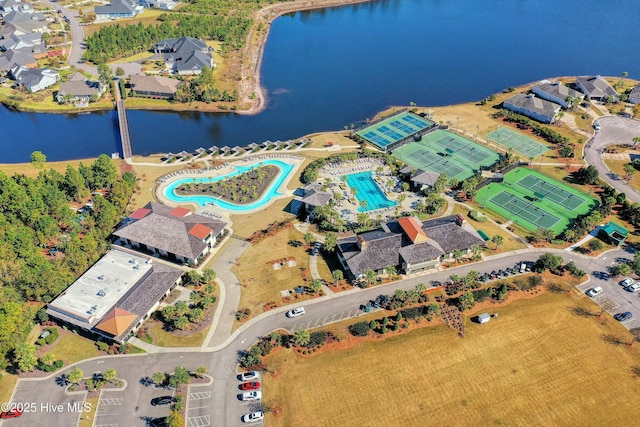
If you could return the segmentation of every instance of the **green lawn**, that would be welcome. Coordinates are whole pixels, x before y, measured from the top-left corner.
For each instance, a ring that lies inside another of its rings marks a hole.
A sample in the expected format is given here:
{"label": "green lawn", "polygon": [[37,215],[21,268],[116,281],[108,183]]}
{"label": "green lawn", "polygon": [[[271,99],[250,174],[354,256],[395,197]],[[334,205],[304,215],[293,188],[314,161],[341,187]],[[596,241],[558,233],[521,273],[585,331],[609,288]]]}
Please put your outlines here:
{"label": "green lawn", "polygon": [[72,333],[68,333],[61,337],[58,342],[50,351],[52,353],[56,356],[56,358],[64,361],[65,366],[78,361],[98,356],[101,354],[94,341],[88,339]]}

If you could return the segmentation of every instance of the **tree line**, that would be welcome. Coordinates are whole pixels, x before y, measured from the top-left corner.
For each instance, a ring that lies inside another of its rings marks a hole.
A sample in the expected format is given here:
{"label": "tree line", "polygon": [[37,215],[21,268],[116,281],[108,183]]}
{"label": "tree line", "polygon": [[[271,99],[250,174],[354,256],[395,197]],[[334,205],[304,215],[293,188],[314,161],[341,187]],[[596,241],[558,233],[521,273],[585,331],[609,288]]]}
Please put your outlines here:
{"label": "tree line", "polygon": [[[129,171],[120,177],[109,156],[103,155],[90,165],[80,164],[78,169],[68,166],[64,175],[54,169],[44,170],[45,155],[32,156],[33,165],[42,169],[35,179],[18,173],[10,177],[0,171],[0,290],[0,368],[7,368],[8,356],[25,337],[31,329],[39,304],[28,304],[28,302],[49,302],[68,286],[106,251],[109,245],[107,239],[123,213],[136,185],[136,176]],[[92,209],[80,215],[70,208],[71,202],[85,201],[95,190],[106,190],[103,196],[94,196]]]}

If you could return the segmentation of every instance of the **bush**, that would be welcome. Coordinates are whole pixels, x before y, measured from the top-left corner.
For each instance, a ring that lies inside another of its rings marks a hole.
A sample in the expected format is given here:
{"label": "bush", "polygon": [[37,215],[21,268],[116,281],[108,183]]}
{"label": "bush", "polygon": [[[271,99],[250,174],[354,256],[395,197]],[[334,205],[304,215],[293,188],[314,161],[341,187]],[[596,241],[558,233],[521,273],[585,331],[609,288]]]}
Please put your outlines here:
{"label": "bush", "polygon": [[414,319],[422,315],[422,311],[420,307],[411,307],[413,308],[406,309],[401,311],[400,314],[404,317],[402,318],[410,319]]}
{"label": "bush", "polygon": [[381,334],[386,334],[387,332],[387,328],[386,326],[382,326],[381,330]]}
{"label": "bush", "polygon": [[51,333],[45,338],[46,345],[47,344],[52,344],[59,337],[59,333],[57,328],[53,327],[50,327],[45,329]]}
{"label": "bush", "polygon": [[368,323],[366,322],[359,322],[350,326],[349,329],[350,333],[355,336],[368,336],[371,329]]}
{"label": "bush", "polygon": [[321,346],[326,342],[327,337],[325,331],[315,331],[310,334],[310,338],[309,345],[310,347]]}
{"label": "bush", "polygon": [[478,222],[483,222],[487,221],[487,217],[483,215],[480,215],[478,211],[474,210],[471,210],[468,215],[470,218]]}
{"label": "bush", "polygon": [[95,343],[97,347],[100,351],[108,351],[109,349],[109,347],[107,343],[101,341],[99,341]]}

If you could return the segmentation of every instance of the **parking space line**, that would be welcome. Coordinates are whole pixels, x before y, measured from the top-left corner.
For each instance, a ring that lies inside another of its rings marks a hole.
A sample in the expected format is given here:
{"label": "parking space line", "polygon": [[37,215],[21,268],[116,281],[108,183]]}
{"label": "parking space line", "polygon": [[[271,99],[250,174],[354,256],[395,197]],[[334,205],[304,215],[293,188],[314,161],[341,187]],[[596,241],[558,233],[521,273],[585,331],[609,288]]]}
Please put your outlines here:
{"label": "parking space line", "polygon": [[108,405],[113,405],[117,406],[122,405],[123,399],[124,398],[103,398],[101,399],[100,400],[100,404],[103,405],[110,406]]}
{"label": "parking space line", "polygon": [[189,424],[190,427],[205,427],[210,425],[210,418],[207,414],[207,416],[200,416],[190,417],[188,418]]}
{"label": "parking space line", "polygon": [[190,405],[189,410],[204,408],[206,408],[210,407],[210,405],[207,405],[203,406],[199,406],[195,407],[191,406]]}
{"label": "parking space line", "polygon": [[118,424],[99,424],[98,426],[98,424],[93,427],[118,427]]}
{"label": "parking space line", "polygon": [[189,394],[189,400],[197,400],[209,398],[211,397],[211,392],[209,391],[205,392],[193,392]]}

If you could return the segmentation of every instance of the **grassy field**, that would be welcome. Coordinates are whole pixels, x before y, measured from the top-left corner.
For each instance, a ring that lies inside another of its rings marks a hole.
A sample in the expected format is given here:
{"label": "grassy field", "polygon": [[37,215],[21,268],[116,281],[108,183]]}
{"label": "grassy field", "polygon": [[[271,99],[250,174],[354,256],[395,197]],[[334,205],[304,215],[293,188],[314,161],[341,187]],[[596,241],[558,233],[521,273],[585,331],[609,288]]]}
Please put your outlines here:
{"label": "grassy field", "polygon": [[75,334],[69,333],[60,338],[58,343],[50,350],[57,358],[63,360],[65,364],[65,366],[75,362],[97,356],[101,354],[97,348],[95,342]]}
{"label": "grassy field", "polygon": [[10,374],[2,370],[2,379],[0,379],[0,402],[9,402],[14,389],[19,379],[17,375]]}
{"label": "grassy field", "polygon": [[[616,174],[621,177],[625,177],[624,165],[630,163],[625,160],[603,159],[605,163],[610,170]],[[637,171],[632,177],[632,179],[627,183],[637,190],[640,190],[640,175]]]}
{"label": "grassy field", "polygon": [[280,372],[277,378],[267,375],[262,379],[268,404],[282,408],[282,416],[267,415],[267,424],[271,426],[303,425],[326,426],[391,426],[548,425],[560,426],[634,424],[637,418],[636,399],[621,398],[621,391],[637,390],[638,380],[631,371],[640,368],[639,345],[629,348],[630,334],[609,316],[601,320],[592,315],[600,310],[583,295],[548,292],[532,300],[523,300],[499,309],[500,317],[483,326],[467,321],[467,334],[463,340],[445,326],[425,328],[377,342],[365,342],[347,350],[324,353],[308,358],[299,357],[286,349],[274,354],[271,364]]}
{"label": "grassy field", "polygon": [[[22,174],[28,177],[36,178],[41,171],[30,163],[26,162],[27,163],[5,164],[0,164],[0,171],[11,177],[15,174]],[[85,165],[89,165],[96,160],[92,158],[90,159],[74,160],[55,162],[47,162],[45,165],[45,169],[54,169],[64,175],[66,170],[67,166],[71,166],[77,169],[81,162]],[[113,164],[119,169],[121,160],[119,159],[112,159]],[[27,162],[29,159],[25,159]],[[44,153],[46,156],[46,151]]]}
{"label": "grassy field", "polygon": [[153,344],[162,347],[187,347],[200,346],[209,329],[209,327],[199,332],[183,337],[177,337],[163,330],[161,326],[157,323],[152,326],[151,332],[154,336],[154,340]]}
{"label": "grassy field", "polygon": [[[307,249],[303,246],[295,247],[289,244],[290,241],[304,242],[302,233],[293,228],[288,228],[281,231],[276,235],[268,238],[256,245],[248,248],[232,269],[238,278],[243,287],[239,308],[250,308],[254,314],[263,313],[263,304],[273,301],[280,303],[282,300],[280,294],[281,290],[291,289],[304,284],[301,269],[308,269],[310,257]],[[296,266],[292,267],[285,266],[278,270],[274,270],[270,262],[289,257],[295,258]]]}
{"label": "grassy field", "polygon": [[92,427],[94,418],[97,411],[98,406],[99,402],[99,397],[93,398],[87,398],[84,403],[89,403],[91,410],[90,412],[83,412],[78,427]]}

